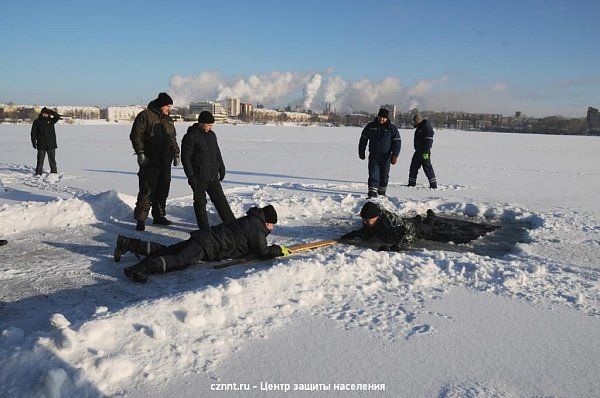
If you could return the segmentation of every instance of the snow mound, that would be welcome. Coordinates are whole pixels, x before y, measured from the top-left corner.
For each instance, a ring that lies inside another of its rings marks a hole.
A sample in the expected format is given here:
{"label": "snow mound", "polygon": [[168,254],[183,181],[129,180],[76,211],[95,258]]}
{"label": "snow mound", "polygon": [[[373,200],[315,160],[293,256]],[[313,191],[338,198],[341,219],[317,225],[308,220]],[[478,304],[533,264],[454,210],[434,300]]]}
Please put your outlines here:
{"label": "snow mound", "polygon": [[135,198],[113,191],[108,191],[98,194],[84,194],[77,197],[66,199],[58,199],[51,203],[25,202],[13,205],[4,204],[0,208],[0,234],[4,236],[39,229],[65,228],[92,224],[98,222],[105,222],[116,219],[130,218]]}

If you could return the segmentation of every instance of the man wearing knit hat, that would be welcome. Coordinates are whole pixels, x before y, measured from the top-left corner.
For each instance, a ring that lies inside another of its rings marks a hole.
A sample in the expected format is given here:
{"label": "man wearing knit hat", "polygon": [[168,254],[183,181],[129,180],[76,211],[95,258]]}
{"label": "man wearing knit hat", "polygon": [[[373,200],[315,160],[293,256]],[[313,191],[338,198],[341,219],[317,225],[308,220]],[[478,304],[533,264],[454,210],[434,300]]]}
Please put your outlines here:
{"label": "man wearing knit hat", "polygon": [[245,216],[230,223],[193,231],[189,239],[169,246],[165,246],[155,242],[143,241],[119,235],[117,239],[114,255],[115,261],[119,262],[123,254],[131,252],[138,256],[147,256],[142,260],[134,265],[124,269],[125,275],[134,281],[142,283],[146,282],[149,274],[162,273],[184,269],[197,261],[212,261],[229,258],[238,258],[253,254],[262,259],[268,259],[280,256],[286,256],[290,254],[290,250],[284,246],[274,245],[267,245],[266,237],[273,229],[277,221],[277,213],[273,206],[268,205],[262,208],[253,207],[248,210]]}
{"label": "man wearing knit hat", "polygon": [[33,148],[37,150],[37,156],[36,175],[42,175],[44,162],[47,153],[48,157],[51,173],[57,173],[57,164],[55,158],[55,153],[57,146],[56,134],[54,125],[61,119],[61,116],[56,112],[48,108],[43,107],[37,119],[33,121],[31,132],[31,140]]}
{"label": "man wearing knit hat", "polygon": [[416,129],[414,135],[414,147],[415,151],[411,161],[409,172],[408,186],[416,186],[417,176],[419,168],[423,168],[424,172],[428,179],[431,189],[437,189],[437,183],[435,173],[431,161],[431,150],[433,143],[434,131],[430,123],[427,119],[423,119],[421,115],[415,114],[413,118],[413,125]]}
{"label": "man wearing knit hat", "polygon": [[139,167],[139,190],[133,216],[137,221],[136,229],[142,232],[145,228],[145,221],[152,206],[153,224],[168,225],[173,223],[166,218],[166,201],[169,193],[171,177],[171,162],[175,167],[180,164],[179,149],[176,138],[176,132],[173,120],[170,116],[170,111],[173,101],[167,93],[161,92],[158,97],[149,103],[147,108],[138,114],[132,127],[130,137]]}
{"label": "man wearing knit hat", "polygon": [[368,169],[369,173],[368,184],[368,197],[373,198],[379,195],[385,195],[389,178],[390,164],[395,166],[401,147],[401,139],[398,131],[396,127],[389,119],[389,112],[386,108],[381,108],[376,119],[366,125],[362,132],[359,142],[359,157],[363,160],[366,158],[365,153],[368,142],[369,148]]}
{"label": "man wearing knit hat", "polygon": [[228,203],[222,188],[221,183],[225,176],[225,167],[217,139],[212,127],[215,120],[211,112],[203,111],[199,115],[198,122],[189,127],[182,140],[181,155],[184,170],[194,195],[194,201],[193,206],[196,217],[198,228],[209,228],[209,223],[206,208],[207,202],[206,195],[207,192],[223,223],[234,222],[235,217]]}
{"label": "man wearing knit hat", "polygon": [[420,239],[432,240],[442,242],[467,243],[495,230],[498,226],[482,224],[445,217],[438,217],[431,209],[427,210],[427,216],[424,218],[419,215],[409,218],[403,218],[389,211],[374,203],[369,201],[362,208],[360,214],[363,225],[361,229],[350,232],[342,236],[340,240],[350,240],[357,239],[368,241],[376,238],[383,244],[378,249],[382,251],[398,251],[406,249],[413,243]]}

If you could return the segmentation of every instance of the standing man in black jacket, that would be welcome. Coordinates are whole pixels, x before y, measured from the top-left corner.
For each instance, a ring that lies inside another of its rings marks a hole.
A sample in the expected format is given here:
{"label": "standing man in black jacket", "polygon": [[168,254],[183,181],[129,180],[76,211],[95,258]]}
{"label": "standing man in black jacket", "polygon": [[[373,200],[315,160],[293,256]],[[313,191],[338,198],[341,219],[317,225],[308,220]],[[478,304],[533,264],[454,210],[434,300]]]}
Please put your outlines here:
{"label": "standing man in black jacket", "polygon": [[206,206],[207,202],[206,196],[207,192],[223,223],[228,223],[234,221],[235,217],[227,201],[220,182],[225,178],[225,167],[218,144],[216,134],[211,130],[215,119],[209,111],[204,111],[199,114],[198,122],[189,127],[182,141],[182,161],[185,173],[194,195],[194,209],[199,229],[209,228]]}
{"label": "standing man in black jacket", "polygon": [[432,189],[437,189],[437,184],[435,174],[431,162],[431,150],[433,143],[434,130],[427,119],[423,119],[418,113],[413,118],[413,124],[416,129],[414,136],[414,147],[415,151],[413,155],[410,167],[408,186],[415,186],[416,184],[418,171],[420,167],[422,167],[429,181],[430,187]]}
{"label": "standing man in black jacket", "polygon": [[148,256],[138,263],[124,269],[125,275],[136,282],[145,283],[149,274],[169,272],[184,269],[195,262],[202,261],[213,261],[228,258],[237,258],[252,254],[262,259],[266,259],[290,255],[290,250],[284,246],[274,245],[267,246],[266,237],[273,229],[277,221],[277,213],[273,206],[269,205],[262,208],[252,207],[247,211],[247,215],[230,223],[193,231],[189,239],[169,246],[165,246],[155,242],[143,241],[119,235],[117,239],[114,255],[115,261],[119,262],[123,254],[131,252],[138,256]]}
{"label": "standing man in black jacket", "polygon": [[369,144],[369,150],[368,169],[369,173],[368,184],[368,197],[373,198],[379,195],[385,195],[389,178],[390,164],[395,166],[401,147],[401,139],[398,131],[396,127],[389,119],[389,109],[381,108],[376,119],[366,125],[362,132],[359,142],[359,146],[358,150],[360,159],[364,160],[367,143]]}
{"label": "standing man in black jacket", "polygon": [[139,191],[133,217],[137,220],[136,230],[144,231],[150,207],[152,207],[153,224],[168,225],[173,223],[166,218],[166,201],[169,193],[171,177],[171,163],[175,166],[179,166],[180,160],[179,155],[180,151],[176,139],[176,132],[173,120],[169,115],[173,101],[167,93],[160,93],[157,98],[149,103],[147,108],[138,114],[132,127],[130,138],[140,168],[138,173],[139,181]]}
{"label": "standing man in black jacket", "polygon": [[51,171],[51,173],[57,173],[57,166],[55,158],[55,150],[57,147],[56,135],[54,126],[61,117],[58,113],[45,107],[41,111],[39,117],[33,123],[31,131],[31,139],[33,148],[37,150],[37,157],[36,174],[40,176],[43,172],[43,167],[46,154],[47,152]]}

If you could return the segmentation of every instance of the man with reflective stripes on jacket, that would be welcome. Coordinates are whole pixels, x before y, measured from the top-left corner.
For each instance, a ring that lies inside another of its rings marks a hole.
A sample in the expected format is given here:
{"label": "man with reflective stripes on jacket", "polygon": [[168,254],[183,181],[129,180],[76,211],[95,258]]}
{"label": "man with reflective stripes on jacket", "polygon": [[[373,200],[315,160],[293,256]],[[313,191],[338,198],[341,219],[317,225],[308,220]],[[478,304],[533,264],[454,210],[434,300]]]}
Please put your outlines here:
{"label": "man with reflective stripes on jacket", "polygon": [[385,195],[389,178],[390,164],[395,166],[401,147],[401,139],[398,131],[396,127],[389,119],[389,109],[381,108],[376,119],[366,125],[362,132],[359,142],[359,146],[358,150],[360,159],[364,160],[367,143],[369,144],[369,148],[368,169],[369,173],[368,184],[368,197],[373,198],[379,195]]}
{"label": "man with reflective stripes on jacket", "polygon": [[431,150],[433,143],[434,130],[428,120],[423,118],[417,113],[413,118],[413,124],[416,129],[414,136],[414,147],[415,151],[413,155],[410,167],[408,186],[416,186],[418,170],[422,167],[429,181],[430,189],[437,189],[437,183],[434,171],[431,162]]}

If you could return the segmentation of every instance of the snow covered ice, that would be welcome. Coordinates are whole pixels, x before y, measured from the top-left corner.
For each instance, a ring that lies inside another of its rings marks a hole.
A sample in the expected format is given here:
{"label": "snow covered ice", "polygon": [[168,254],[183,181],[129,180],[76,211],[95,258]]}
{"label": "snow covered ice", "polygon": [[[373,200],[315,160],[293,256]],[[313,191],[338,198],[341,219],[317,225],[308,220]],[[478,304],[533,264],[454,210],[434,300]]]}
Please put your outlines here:
{"label": "snow covered ice", "polygon": [[[213,270],[199,265],[180,272],[154,276],[147,285],[136,285],[124,277],[122,269],[138,260],[130,254],[115,264],[111,255],[118,233],[169,243],[186,238],[195,225],[191,192],[181,167],[174,169],[167,215],[177,223],[164,229],[148,224],[146,233],[135,232],[132,213],[137,187],[137,166],[128,137],[129,125],[57,126],[59,175],[34,176],[35,153],[30,149],[29,126],[0,125],[0,179],[8,191],[0,193],[0,237],[10,242],[0,249],[0,395],[54,397],[103,396],[225,396],[210,389],[213,383],[385,383],[385,391],[368,391],[369,396],[478,397],[598,396],[600,366],[600,204],[600,142],[598,138],[484,133],[437,130],[433,157],[440,190],[429,190],[421,172],[416,189],[405,187],[412,148],[412,130],[401,130],[403,145],[398,165],[392,167],[387,199],[379,200],[385,207],[403,215],[424,214],[426,210],[529,227],[509,251],[494,256],[458,244],[390,254],[342,244],[264,263]],[[274,204],[281,219],[269,241],[288,245],[338,237],[359,224],[357,215],[366,197],[367,165],[357,157],[359,128],[215,126],[228,172],[223,186],[234,213],[241,217],[250,206]],[[239,396],[279,395],[256,389]],[[209,205],[211,224],[219,222],[215,210]],[[180,140],[187,124],[177,125]],[[327,396],[327,392],[314,392],[310,395]]]}

